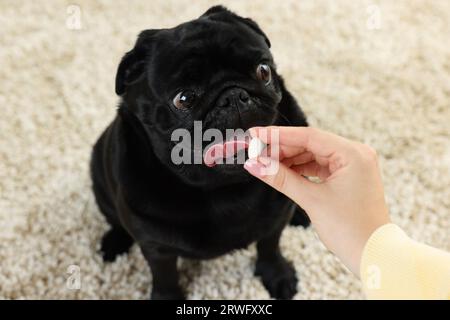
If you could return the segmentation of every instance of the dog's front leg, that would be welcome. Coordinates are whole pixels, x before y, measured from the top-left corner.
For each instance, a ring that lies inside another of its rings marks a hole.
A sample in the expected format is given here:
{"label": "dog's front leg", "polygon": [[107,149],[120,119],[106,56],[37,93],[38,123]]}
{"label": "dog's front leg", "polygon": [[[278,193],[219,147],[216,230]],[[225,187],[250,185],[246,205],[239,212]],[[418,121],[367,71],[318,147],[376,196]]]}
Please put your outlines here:
{"label": "dog's front leg", "polygon": [[282,229],[262,239],[257,242],[257,253],[258,253],[255,271],[255,275],[260,276],[263,284],[269,292],[272,297],[278,299],[291,299],[297,293],[297,279],[295,270],[291,264],[283,256],[280,250],[279,241],[281,235]]}
{"label": "dog's front leg", "polygon": [[179,276],[177,268],[177,256],[173,254],[164,252],[160,248],[156,248],[153,246],[147,246],[143,245],[141,249],[151,269],[153,280],[153,287],[151,293],[150,298],[156,300],[182,300],[186,298],[179,284]]}

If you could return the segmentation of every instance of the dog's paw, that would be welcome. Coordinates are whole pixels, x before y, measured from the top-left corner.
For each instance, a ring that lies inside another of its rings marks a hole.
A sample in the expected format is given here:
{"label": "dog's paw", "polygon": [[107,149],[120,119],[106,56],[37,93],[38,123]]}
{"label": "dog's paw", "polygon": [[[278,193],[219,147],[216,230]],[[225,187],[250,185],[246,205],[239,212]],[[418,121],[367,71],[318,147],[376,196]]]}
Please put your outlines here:
{"label": "dog's paw", "polygon": [[167,290],[152,290],[150,297],[151,300],[186,300],[186,298],[181,288],[173,288],[175,289]]}
{"label": "dog's paw", "polygon": [[295,270],[293,266],[281,256],[274,260],[268,260],[264,261],[258,260],[256,264],[255,273],[256,276],[260,276],[263,284],[272,298],[287,300],[292,299],[297,292],[297,284],[298,282]]}
{"label": "dog's paw", "polygon": [[113,262],[118,255],[128,252],[134,241],[132,237],[124,230],[119,229],[113,228],[104,234],[101,245],[101,252],[104,262]]}
{"label": "dog's paw", "polygon": [[305,228],[307,228],[311,223],[310,219],[306,213],[302,208],[297,206],[291,219],[290,224],[290,225],[297,226],[301,226]]}

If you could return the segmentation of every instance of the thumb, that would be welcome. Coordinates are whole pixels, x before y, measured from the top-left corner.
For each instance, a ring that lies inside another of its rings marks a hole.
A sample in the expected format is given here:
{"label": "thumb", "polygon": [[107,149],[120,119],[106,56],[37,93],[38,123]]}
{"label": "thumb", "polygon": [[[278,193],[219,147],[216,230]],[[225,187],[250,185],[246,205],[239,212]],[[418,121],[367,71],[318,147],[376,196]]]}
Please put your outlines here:
{"label": "thumb", "polygon": [[319,186],[292,170],[288,167],[274,159],[263,157],[265,158],[258,158],[258,160],[252,159],[247,160],[244,165],[244,168],[251,174],[280,192],[284,194],[298,204],[305,208],[310,201],[311,197],[314,193],[314,190]]}

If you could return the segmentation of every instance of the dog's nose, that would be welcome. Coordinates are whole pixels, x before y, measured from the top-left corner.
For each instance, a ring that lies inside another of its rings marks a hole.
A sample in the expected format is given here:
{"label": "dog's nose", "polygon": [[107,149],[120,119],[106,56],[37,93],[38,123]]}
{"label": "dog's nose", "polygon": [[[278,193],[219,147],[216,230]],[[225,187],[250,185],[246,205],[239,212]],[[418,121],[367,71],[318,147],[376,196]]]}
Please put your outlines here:
{"label": "dog's nose", "polygon": [[242,107],[248,104],[250,100],[250,97],[248,93],[245,89],[239,88],[232,88],[222,93],[217,102],[217,106],[222,107],[232,106],[234,105],[238,107]]}

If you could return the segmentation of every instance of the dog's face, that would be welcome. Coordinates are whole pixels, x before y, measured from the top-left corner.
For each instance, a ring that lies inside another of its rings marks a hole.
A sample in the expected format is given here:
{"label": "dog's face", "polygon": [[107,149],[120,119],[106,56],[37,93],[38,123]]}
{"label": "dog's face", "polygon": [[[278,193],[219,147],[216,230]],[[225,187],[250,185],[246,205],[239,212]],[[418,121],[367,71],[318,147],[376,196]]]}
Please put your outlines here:
{"label": "dog's face", "polygon": [[[254,21],[238,16],[222,7],[213,7],[199,18],[171,29],[149,30],[141,32],[134,48],[124,56],[119,67],[116,80],[116,92],[123,97],[124,106],[137,118],[147,134],[154,152],[160,161],[187,183],[195,185],[208,185],[239,181],[248,178],[248,174],[243,170],[242,165],[224,164],[213,154],[205,155],[210,141],[198,141],[196,134],[202,134],[208,129],[218,129],[226,139],[226,129],[240,129],[244,131],[253,126],[271,125],[277,117],[277,108],[282,96],[278,77],[270,51],[270,42]],[[179,164],[173,163],[174,147],[180,141],[172,141],[174,131],[181,128],[190,133],[191,139],[184,141],[183,157],[191,159],[191,164],[183,163]],[[194,132],[194,121],[201,121],[202,132]]]}

